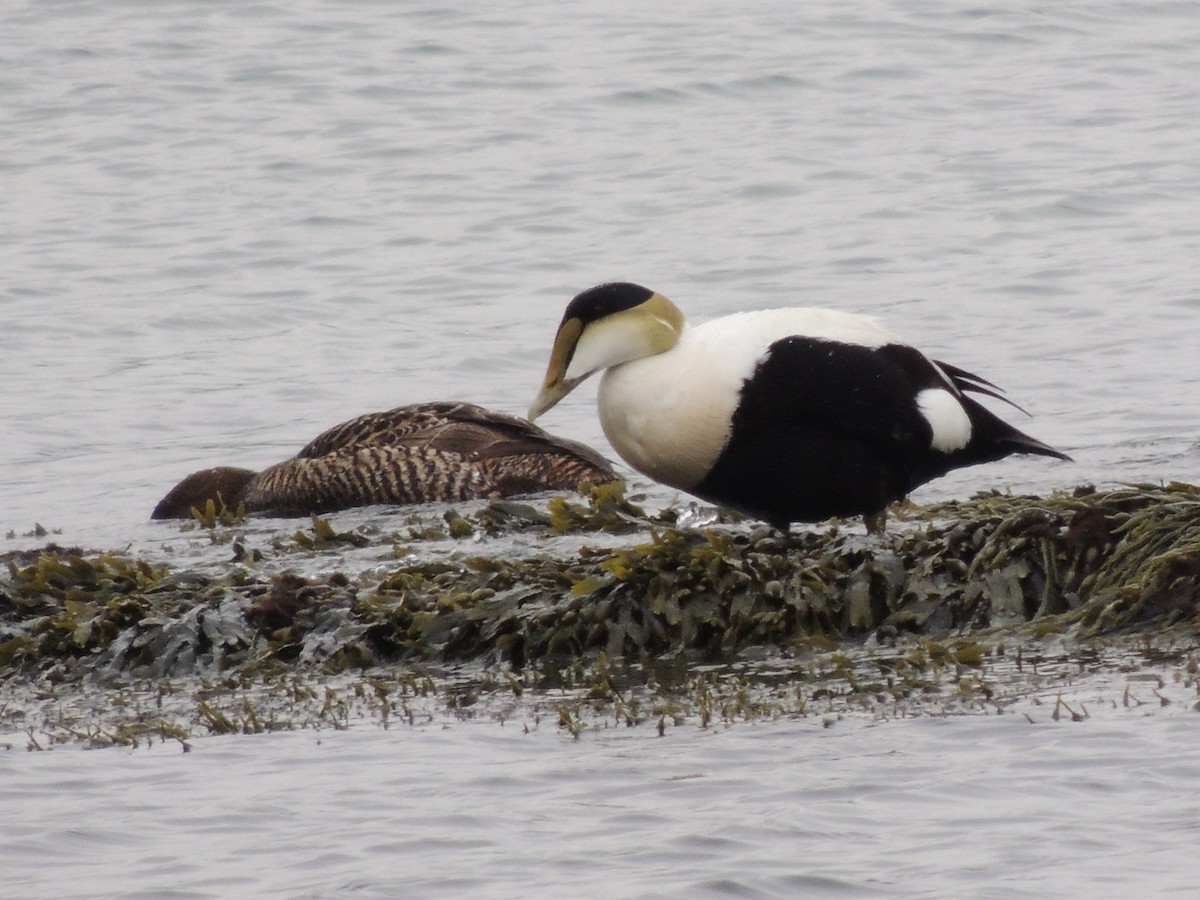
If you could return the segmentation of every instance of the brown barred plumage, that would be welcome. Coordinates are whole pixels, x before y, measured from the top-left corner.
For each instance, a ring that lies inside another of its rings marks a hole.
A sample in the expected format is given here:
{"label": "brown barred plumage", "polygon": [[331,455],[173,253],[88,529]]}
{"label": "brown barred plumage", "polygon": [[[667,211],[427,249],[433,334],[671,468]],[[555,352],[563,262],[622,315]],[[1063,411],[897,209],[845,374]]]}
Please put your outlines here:
{"label": "brown barred plumage", "polygon": [[229,467],[209,468],[184,478],[153,510],[152,519],[185,518],[212,499],[232,508],[243,502],[248,510],[284,515],[307,515],[372,504],[405,504],[501,497],[547,490],[578,490],[584,486],[618,479],[606,459],[582,444],[553,436],[524,419],[493,412],[469,403],[439,402],[408,406],[357,417],[322,433],[292,458],[259,472]]}

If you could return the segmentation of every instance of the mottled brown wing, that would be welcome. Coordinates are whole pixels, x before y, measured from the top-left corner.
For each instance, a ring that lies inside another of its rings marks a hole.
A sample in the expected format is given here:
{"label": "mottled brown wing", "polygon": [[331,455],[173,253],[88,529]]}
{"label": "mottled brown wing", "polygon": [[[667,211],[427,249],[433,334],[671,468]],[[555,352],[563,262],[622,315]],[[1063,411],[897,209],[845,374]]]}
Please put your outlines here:
{"label": "mottled brown wing", "polygon": [[525,419],[488,410],[473,404],[462,402],[434,402],[400,407],[384,412],[369,414],[347,421],[321,434],[299,452],[298,457],[317,458],[343,448],[374,445],[425,447],[480,460],[535,454],[576,456],[612,480],[616,476],[605,458],[585,445],[551,435]]}
{"label": "mottled brown wing", "polygon": [[316,458],[347,447],[381,444],[421,443],[449,421],[453,421],[463,408],[472,405],[453,402],[437,402],[405,406],[382,412],[366,414],[339,424],[320,434],[305,446],[296,456]]}
{"label": "mottled brown wing", "polygon": [[618,477],[606,461],[598,457],[598,464],[566,450],[500,455],[478,460],[478,465],[491,484],[496,496],[507,496],[545,491],[581,490],[587,485],[597,485],[615,481]]}
{"label": "mottled brown wing", "polygon": [[618,477],[604,458],[584,445],[554,437],[524,419],[493,412],[468,403],[440,402],[401,407],[352,419],[321,434],[294,457],[255,474],[247,470],[207,470],[198,489],[179,487],[156,510],[156,515],[183,514],[197,492],[209,497],[215,484],[233,491],[234,482],[216,478],[214,473],[238,472],[237,489],[248,510],[289,515],[329,512],[364,505],[460,501],[550,490],[578,490],[584,485],[605,483]]}
{"label": "mottled brown wing", "polygon": [[373,504],[408,504],[441,501],[460,501],[496,495],[485,473],[460,456],[433,449],[408,446],[369,446],[342,448],[316,458],[297,457],[268,468],[252,479],[244,494],[247,509],[285,514],[321,513]]}
{"label": "mottled brown wing", "polygon": [[453,422],[443,429],[432,443],[436,446],[474,456],[481,459],[532,454],[575,455],[596,468],[611,472],[611,467],[604,457],[584,444],[552,435],[524,418],[504,414],[465,404],[453,415]]}

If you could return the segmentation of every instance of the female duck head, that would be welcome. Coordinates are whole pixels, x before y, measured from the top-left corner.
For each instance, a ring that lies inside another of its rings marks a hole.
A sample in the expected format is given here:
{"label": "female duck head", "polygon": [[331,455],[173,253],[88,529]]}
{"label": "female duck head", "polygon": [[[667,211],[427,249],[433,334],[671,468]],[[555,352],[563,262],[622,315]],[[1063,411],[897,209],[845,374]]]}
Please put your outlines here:
{"label": "female duck head", "polygon": [[542,387],[529,412],[530,421],[546,412],[589,376],[605,368],[667,351],[677,343],[685,325],[683,313],[662,295],[636,284],[616,282],[600,285],[578,294],[567,307],[555,337],[548,367]]}

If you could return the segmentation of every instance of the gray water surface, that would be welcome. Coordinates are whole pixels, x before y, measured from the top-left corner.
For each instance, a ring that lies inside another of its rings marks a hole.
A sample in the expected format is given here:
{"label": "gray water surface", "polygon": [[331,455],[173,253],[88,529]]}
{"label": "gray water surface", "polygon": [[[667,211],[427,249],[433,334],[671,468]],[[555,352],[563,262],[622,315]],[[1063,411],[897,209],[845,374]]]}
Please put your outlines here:
{"label": "gray water surface", "polygon": [[[184,473],[218,463],[263,466],[290,455],[321,430],[355,414],[423,400],[463,399],[522,414],[537,391],[557,320],[571,295],[602,280],[637,280],[668,294],[695,321],[759,306],[820,305],[879,315],[931,354],[995,380],[1035,418],[1006,417],[1077,458],[1074,465],[1024,458],[957,473],[921,490],[918,501],[983,490],[1046,491],[1085,482],[1200,480],[1200,162],[1200,7],[1189,3],[1006,4],[902,3],[603,4],[173,3],[7,3],[0,22],[0,550],[39,545],[38,523],[62,543],[134,549],[178,541],[177,526],[146,521],[153,504]],[[0,892],[17,896],[549,896],[1154,896],[1195,888],[1195,714],[1179,702],[1164,713],[1032,726],[1020,716],[821,725],[809,720],[655,736],[650,728],[570,742],[545,725],[531,735],[493,724],[198,740],[194,751],[0,753]],[[548,428],[606,451],[588,386],[544,418]],[[663,504],[677,495],[638,482]]]}
{"label": "gray water surface", "polygon": [[1194,752],[1195,713],[1144,722],[1141,714],[1063,727],[1030,723],[1020,715],[824,725],[817,719],[740,726],[730,730],[615,731],[576,742],[552,729],[449,724],[391,731],[305,732],[204,740],[188,755],[166,746],[130,753],[73,751],[0,755],[7,807],[20,807],[20,822],[6,821],[0,854],[9,896],[569,897],[1070,897],[1189,896],[1195,889],[1194,849],[1200,813],[1194,786],[1200,771]]}
{"label": "gray water surface", "polygon": [[[100,520],[136,537],[156,499],[184,473],[215,463],[266,465],[290,454],[322,429],[358,413],[429,399],[465,399],[520,414],[536,393],[556,323],[572,294],[602,280],[640,280],[673,297],[694,321],[767,305],[824,305],[880,315],[926,351],[995,380],[1035,416],[1022,425],[1078,458],[1075,467],[1026,458],[954,475],[925,490],[925,498],[989,489],[1044,490],[1085,481],[1200,478],[1195,321],[1200,311],[1200,214],[1198,13],[1188,4],[984,8],[917,4],[820,5],[758,4],[734,14],[715,6],[684,15],[621,2],[599,11],[528,3],[517,10],[303,2],[289,5],[86,3],[9,6],[0,38],[4,83],[0,98],[1,420],[0,529],[57,528],[85,533]],[[546,427],[606,449],[587,386],[546,418]]]}

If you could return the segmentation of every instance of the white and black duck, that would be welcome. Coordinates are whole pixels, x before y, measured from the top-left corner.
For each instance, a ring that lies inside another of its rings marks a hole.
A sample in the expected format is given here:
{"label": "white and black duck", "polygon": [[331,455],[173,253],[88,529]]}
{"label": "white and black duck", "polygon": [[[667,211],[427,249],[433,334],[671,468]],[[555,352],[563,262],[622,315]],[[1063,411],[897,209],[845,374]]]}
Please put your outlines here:
{"label": "white and black duck", "polygon": [[883,531],[887,505],[948,471],[1021,453],[1068,459],[1066,455],[1009,425],[967,394],[983,394],[1004,399],[990,382],[954,366],[932,360],[869,317],[820,308],[781,308],[735,314],[691,327],[676,306],[660,294],[632,283],[609,283],[586,290],[571,301],[558,328],[543,386],[528,415],[531,421],[546,412],[588,376],[605,369],[597,397],[603,429],[613,447],[634,468],[653,479],[706,500],[748,513],[784,530],[792,523],[862,515],[870,532]]}

